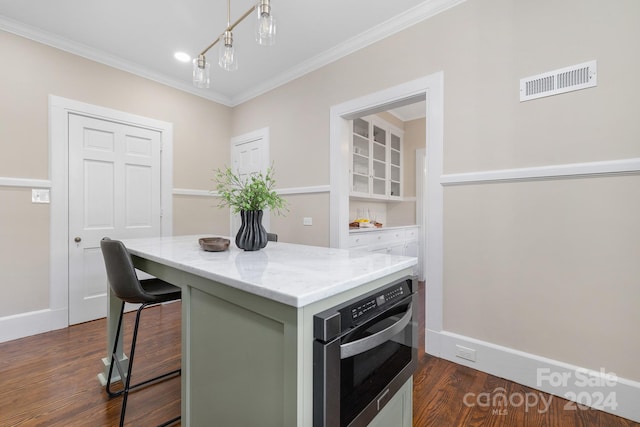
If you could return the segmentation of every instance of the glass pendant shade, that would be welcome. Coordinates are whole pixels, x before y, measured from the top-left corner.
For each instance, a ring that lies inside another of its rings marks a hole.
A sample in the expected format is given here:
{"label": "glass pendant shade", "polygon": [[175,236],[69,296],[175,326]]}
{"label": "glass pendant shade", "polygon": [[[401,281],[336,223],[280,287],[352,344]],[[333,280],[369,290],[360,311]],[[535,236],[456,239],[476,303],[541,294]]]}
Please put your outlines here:
{"label": "glass pendant shade", "polygon": [[225,31],[220,40],[219,57],[219,66],[223,69],[227,71],[234,71],[238,69],[238,64],[237,57],[233,43],[233,39],[231,31]]}
{"label": "glass pendant shade", "polygon": [[208,63],[203,55],[201,55],[197,58],[193,58],[193,83],[195,87],[202,88],[210,88],[210,63]]}
{"label": "glass pendant shade", "polygon": [[276,21],[271,12],[270,0],[260,0],[256,6],[257,16],[257,20],[255,24],[255,39],[258,44],[268,46],[275,44],[276,28]]}
{"label": "glass pendant shade", "polygon": [[270,46],[275,44],[276,34],[276,21],[274,17],[270,14],[266,13],[261,13],[258,9],[258,18],[256,23],[255,32],[255,39],[258,44],[266,46]]}
{"label": "glass pendant shade", "polygon": [[271,0],[259,0],[250,8],[236,21],[231,24],[230,15],[230,6],[231,0],[227,0],[227,27],[220,37],[203,50],[197,58],[193,60],[193,84],[199,88],[210,88],[210,64],[206,61],[204,56],[214,45],[218,44],[219,48],[218,64],[223,69],[229,71],[234,71],[238,69],[238,62],[237,53],[234,46],[232,32],[237,25],[252,14],[253,11],[257,11],[255,25],[255,39],[258,44],[268,46],[275,44],[276,30],[276,21],[271,12]]}

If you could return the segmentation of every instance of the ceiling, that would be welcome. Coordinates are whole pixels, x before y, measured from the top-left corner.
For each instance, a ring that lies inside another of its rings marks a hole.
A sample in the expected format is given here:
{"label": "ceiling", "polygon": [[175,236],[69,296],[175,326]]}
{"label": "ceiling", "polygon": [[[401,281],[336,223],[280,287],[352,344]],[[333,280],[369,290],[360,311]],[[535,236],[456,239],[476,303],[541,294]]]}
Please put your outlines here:
{"label": "ceiling", "polygon": [[426,101],[419,101],[406,105],[389,110],[388,111],[404,122],[426,117]]}
{"label": "ceiling", "polygon": [[[223,0],[114,0],[101,2],[86,0],[0,0],[0,29],[17,34],[230,106],[236,105],[329,63],[457,4],[464,0],[325,0],[321,1],[299,0],[272,0],[272,13],[277,21],[277,44],[269,47],[259,46],[253,39],[253,16],[246,19],[234,30],[234,44],[238,52],[239,70],[232,72],[223,71],[217,65],[217,44],[206,56],[211,63],[211,89],[197,89],[191,83],[192,63],[181,63],[174,59],[174,52],[183,51],[194,57],[220,35],[226,26],[227,3]],[[232,0],[231,5],[231,21],[235,20],[253,5],[255,0]]]}

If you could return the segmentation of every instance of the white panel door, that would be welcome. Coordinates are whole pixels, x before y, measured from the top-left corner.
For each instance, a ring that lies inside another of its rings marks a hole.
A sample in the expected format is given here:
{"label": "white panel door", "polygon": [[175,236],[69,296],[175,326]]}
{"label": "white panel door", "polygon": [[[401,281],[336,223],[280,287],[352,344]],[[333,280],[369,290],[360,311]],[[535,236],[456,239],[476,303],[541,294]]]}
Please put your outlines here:
{"label": "white panel door", "polygon": [[253,141],[241,142],[234,146],[233,170],[238,172],[244,180],[250,174],[256,172],[266,172],[263,159],[265,154],[263,148],[262,139],[252,140]]}
{"label": "white panel door", "polygon": [[[232,139],[232,169],[239,174],[245,180],[249,174],[256,172],[266,173],[269,163],[268,138],[268,131],[265,129],[260,131],[238,137]],[[234,239],[241,225],[240,214],[231,215],[231,236]],[[268,232],[270,220],[268,211],[264,211],[262,224]]]}
{"label": "white panel door", "polygon": [[161,142],[160,132],[130,125],[78,115],[69,114],[69,324],[75,324],[106,316],[107,304],[106,296],[108,284],[100,248],[100,240],[104,237],[118,239],[157,236],[161,234],[160,174]]}

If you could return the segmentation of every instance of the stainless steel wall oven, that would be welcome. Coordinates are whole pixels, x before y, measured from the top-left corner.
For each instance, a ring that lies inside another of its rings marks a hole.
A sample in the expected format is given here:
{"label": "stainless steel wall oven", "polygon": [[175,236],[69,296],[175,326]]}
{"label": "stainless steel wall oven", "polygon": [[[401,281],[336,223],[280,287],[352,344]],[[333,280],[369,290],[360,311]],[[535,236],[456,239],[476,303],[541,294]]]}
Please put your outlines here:
{"label": "stainless steel wall oven", "polygon": [[368,425],[371,421],[415,371],[417,363],[417,281],[411,276],[325,311],[314,316],[313,373],[313,427],[356,427]]}

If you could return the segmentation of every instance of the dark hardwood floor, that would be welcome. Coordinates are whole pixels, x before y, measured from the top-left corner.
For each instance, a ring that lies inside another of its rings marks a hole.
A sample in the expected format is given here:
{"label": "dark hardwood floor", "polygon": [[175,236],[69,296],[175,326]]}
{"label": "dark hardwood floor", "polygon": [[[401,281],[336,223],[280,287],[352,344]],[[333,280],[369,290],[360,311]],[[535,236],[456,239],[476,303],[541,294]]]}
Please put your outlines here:
{"label": "dark hardwood floor", "polygon": [[[96,376],[101,368],[99,361],[106,351],[105,332],[105,319],[0,344],[0,426],[117,426],[119,417],[120,398],[108,399]],[[511,382],[425,354],[421,350],[419,367],[414,377],[414,426],[448,427],[453,426],[559,426],[563,427],[602,426],[640,426],[636,423],[595,410],[583,409],[571,404],[565,410],[566,400],[553,397],[548,411],[543,411],[544,405],[526,410],[525,405],[504,407],[470,406],[464,404],[466,393],[494,393],[496,389],[503,388],[505,393],[535,393],[549,400],[550,396]],[[161,372],[180,367],[180,302],[144,310],[135,367],[132,379],[139,381]],[[130,394],[126,422],[126,426],[156,426],[180,413],[180,378],[173,378],[163,383],[139,390]],[[126,332],[131,334],[132,312],[128,317]]]}

